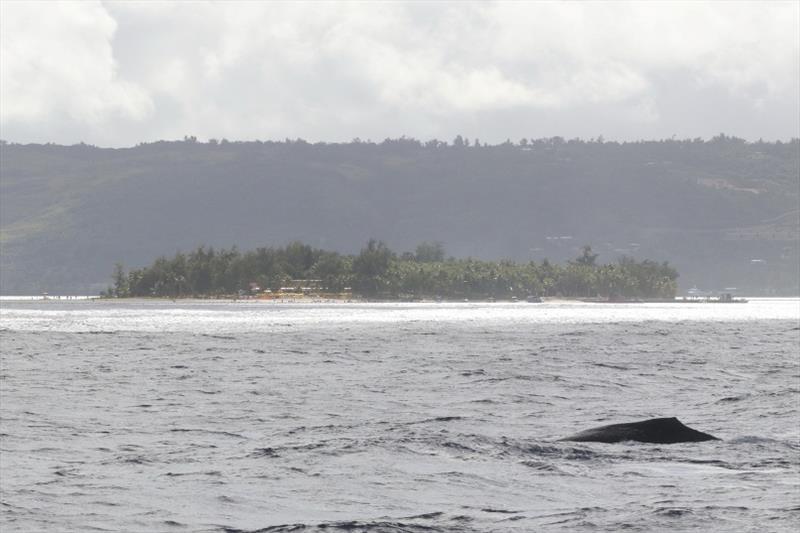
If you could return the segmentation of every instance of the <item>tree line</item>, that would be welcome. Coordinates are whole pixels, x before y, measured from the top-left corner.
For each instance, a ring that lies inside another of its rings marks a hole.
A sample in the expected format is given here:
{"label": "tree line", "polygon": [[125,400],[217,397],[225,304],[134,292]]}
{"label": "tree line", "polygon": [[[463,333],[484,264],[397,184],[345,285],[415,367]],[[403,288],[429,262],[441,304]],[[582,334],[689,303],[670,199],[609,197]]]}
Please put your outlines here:
{"label": "tree line", "polygon": [[110,297],[219,297],[251,293],[255,290],[282,291],[293,287],[310,286],[318,293],[352,292],[353,296],[374,299],[412,299],[433,298],[456,299],[524,298],[531,296],[594,297],[613,299],[670,298],[676,296],[678,272],[669,264],[623,257],[613,263],[599,264],[590,246],[584,246],[580,256],[564,264],[554,264],[545,259],[541,263],[447,258],[442,243],[425,242],[417,246],[415,252],[395,253],[382,241],[370,240],[358,255],[347,255],[315,248],[296,241],[283,247],[265,247],[245,252],[235,249],[215,249],[202,246],[188,253],[176,253],[172,258],[160,257],[152,265],[128,271],[120,264],[116,264],[112,286],[102,295]]}

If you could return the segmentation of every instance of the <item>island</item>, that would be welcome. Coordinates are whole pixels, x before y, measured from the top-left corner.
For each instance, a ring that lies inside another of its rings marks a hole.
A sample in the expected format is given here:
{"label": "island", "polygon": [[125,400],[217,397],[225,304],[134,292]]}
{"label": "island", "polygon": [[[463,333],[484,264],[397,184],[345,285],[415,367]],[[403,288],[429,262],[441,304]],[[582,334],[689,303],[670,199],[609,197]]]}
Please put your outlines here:
{"label": "island", "polygon": [[113,284],[101,296],[112,298],[142,297],[195,298],[247,298],[270,299],[303,298],[413,301],[420,300],[521,300],[535,302],[544,297],[582,298],[606,301],[629,301],[674,299],[677,289],[678,272],[666,262],[639,260],[624,256],[612,263],[600,264],[590,245],[584,246],[580,255],[564,264],[555,264],[545,259],[540,262],[493,261],[447,257],[442,242],[424,242],[419,244],[414,252],[394,253],[384,242],[371,239],[356,256],[314,248],[298,241],[279,247],[264,247],[244,252],[236,248],[222,249],[201,246],[188,253],[176,253],[172,258],[160,257],[149,266],[127,270],[119,262],[113,272]]}

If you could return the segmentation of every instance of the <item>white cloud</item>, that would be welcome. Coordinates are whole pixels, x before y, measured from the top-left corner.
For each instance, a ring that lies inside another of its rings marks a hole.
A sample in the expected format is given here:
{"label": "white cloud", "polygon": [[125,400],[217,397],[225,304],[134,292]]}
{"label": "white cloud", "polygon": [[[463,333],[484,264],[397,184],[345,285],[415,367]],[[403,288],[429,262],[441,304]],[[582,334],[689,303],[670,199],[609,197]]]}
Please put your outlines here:
{"label": "white cloud", "polygon": [[[405,135],[450,138],[460,133],[490,141],[545,135],[627,137],[708,136],[722,131],[757,139],[800,135],[797,116],[800,69],[800,7],[797,3],[645,2],[417,3],[139,2],[23,4],[2,3],[0,123],[5,139],[24,141],[90,142],[117,145],[194,134],[203,137],[254,138],[304,137],[310,140],[342,140]],[[699,119],[695,110],[705,99],[716,114]]]}
{"label": "white cloud", "polygon": [[41,4],[40,3],[2,3],[2,44],[0,50],[0,120],[3,125],[24,122],[36,123],[45,128],[52,117],[61,116],[66,120],[98,126],[116,118],[144,120],[151,111],[151,103],[143,89],[117,77],[111,42],[117,23],[98,2]]}

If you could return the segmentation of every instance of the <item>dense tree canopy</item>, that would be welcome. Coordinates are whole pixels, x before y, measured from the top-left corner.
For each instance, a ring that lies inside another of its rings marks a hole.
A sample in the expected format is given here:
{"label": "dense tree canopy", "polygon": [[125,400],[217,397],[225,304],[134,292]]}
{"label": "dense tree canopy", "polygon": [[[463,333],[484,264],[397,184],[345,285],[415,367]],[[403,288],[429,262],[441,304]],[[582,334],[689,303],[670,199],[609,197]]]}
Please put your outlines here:
{"label": "dense tree canopy", "polygon": [[218,250],[201,247],[187,254],[179,253],[171,258],[160,257],[151,266],[126,272],[118,264],[113,275],[115,285],[106,294],[121,297],[135,296],[200,297],[232,295],[266,289],[275,291],[310,284],[318,293],[337,293],[349,289],[357,296],[381,299],[410,298],[522,298],[533,295],[619,299],[674,297],[678,272],[666,263],[625,258],[610,264],[596,264],[596,256],[587,245],[580,257],[563,265],[552,264],[548,261],[519,263],[507,260],[496,262],[471,259],[445,259],[443,245],[424,243],[417,248],[417,254],[395,254],[383,242],[372,239],[355,257],[313,248],[297,242],[278,248],[261,248],[243,253],[234,248]]}

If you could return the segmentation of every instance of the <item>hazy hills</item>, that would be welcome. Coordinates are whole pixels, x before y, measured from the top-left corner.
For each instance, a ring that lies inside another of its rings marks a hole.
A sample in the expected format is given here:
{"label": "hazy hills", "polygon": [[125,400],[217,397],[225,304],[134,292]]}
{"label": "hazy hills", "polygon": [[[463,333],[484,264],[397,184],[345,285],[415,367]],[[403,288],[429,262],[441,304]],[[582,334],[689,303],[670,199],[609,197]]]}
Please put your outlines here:
{"label": "hazy hills", "polygon": [[107,285],[115,261],[134,267],[149,264],[156,256],[203,245],[248,248],[283,244],[295,240],[335,251],[356,252],[371,236],[383,240],[396,251],[411,250],[421,241],[442,241],[449,255],[464,257],[562,260],[576,256],[581,245],[589,243],[606,262],[621,254],[671,261],[679,270],[681,287],[720,288],[734,286],[751,293],[798,293],[800,143],[750,143],[723,136],[707,141],[667,141],[618,144],[550,139],[495,146],[480,146],[400,139],[381,143],[309,144],[302,141],[275,143],[233,143],[161,142],[124,149],[104,149],[83,145],[72,146],[3,144],[0,150],[1,293],[96,293]]}

